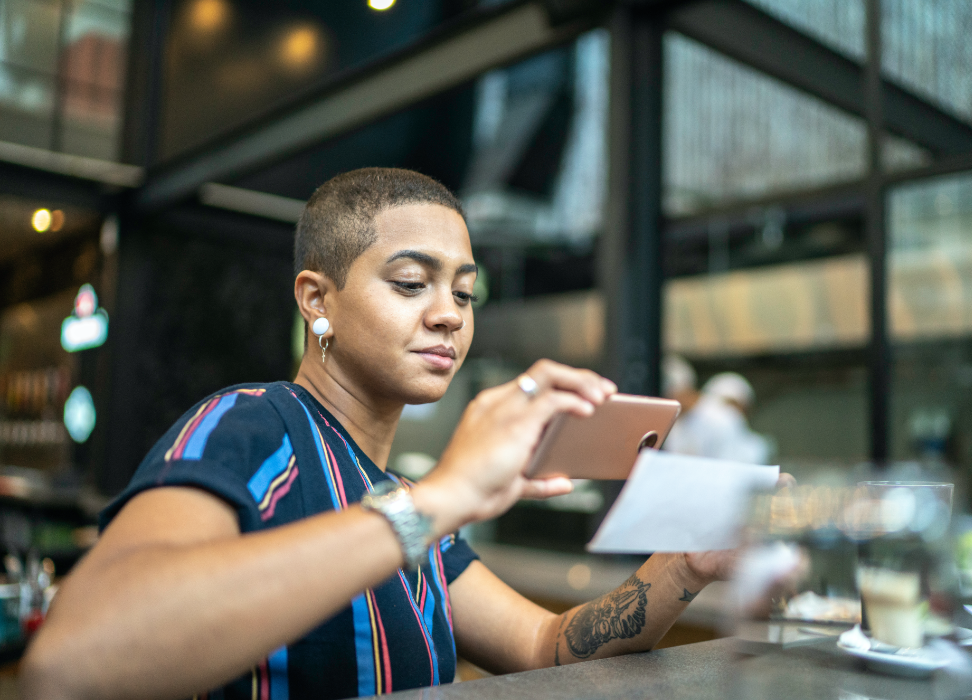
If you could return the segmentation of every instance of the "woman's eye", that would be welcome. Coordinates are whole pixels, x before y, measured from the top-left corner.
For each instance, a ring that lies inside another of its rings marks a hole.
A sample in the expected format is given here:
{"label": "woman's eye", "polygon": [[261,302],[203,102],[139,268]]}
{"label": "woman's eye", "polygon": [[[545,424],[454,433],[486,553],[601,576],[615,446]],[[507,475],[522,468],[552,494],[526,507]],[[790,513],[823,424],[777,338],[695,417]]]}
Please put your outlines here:
{"label": "woman's eye", "polygon": [[416,293],[425,288],[425,284],[420,282],[409,282],[393,281],[392,283],[399,289],[408,293]]}
{"label": "woman's eye", "polygon": [[459,300],[461,304],[465,305],[471,302],[475,303],[479,300],[477,296],[465,292],[457,291],[453,292],[454,296]]}

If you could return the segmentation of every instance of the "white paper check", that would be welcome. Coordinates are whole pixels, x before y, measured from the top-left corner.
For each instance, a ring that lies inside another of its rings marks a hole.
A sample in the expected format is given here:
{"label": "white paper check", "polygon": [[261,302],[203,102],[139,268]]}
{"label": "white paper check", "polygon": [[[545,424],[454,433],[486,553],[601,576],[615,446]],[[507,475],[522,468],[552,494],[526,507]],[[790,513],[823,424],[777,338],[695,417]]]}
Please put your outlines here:
{"label": "white paper check", "polygon": [[760,466],[680,455],[654,450],[644,450],[616,501],[587,548],[590,552],[634,553],[702,551],[732,548],[739,544],[739,531],[745,520],[745,512],[752,491],[774,488],[779,475],[779,466]]}

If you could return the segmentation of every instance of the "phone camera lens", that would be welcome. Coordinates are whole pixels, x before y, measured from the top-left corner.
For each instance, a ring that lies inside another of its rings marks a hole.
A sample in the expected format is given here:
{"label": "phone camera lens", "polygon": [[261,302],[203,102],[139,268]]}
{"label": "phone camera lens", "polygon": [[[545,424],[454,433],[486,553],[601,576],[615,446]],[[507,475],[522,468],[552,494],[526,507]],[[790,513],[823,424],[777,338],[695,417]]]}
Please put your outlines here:
{"label": "phone camera lens", "polygon": [[639,452],[646,448],[653,448],[657,444],[658,438],[658,433],[654,431],[650,431],[644,435],[639,444],[638,449]]}

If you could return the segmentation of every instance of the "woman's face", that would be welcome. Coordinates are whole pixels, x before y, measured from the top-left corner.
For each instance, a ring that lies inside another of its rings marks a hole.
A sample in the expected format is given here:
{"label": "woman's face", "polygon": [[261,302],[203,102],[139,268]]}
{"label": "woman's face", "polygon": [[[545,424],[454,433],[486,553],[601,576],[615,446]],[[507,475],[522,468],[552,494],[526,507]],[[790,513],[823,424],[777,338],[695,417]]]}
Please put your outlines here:
{"label": "woman's face", "polygon": [[350,266],[344,289],[327,293],[323,302],[334,332],[327,353],[328,371],[339,381],[353,382],[354,388],[366,392],[362,399],[384,403],[427,403],[440,399],[466,356],[473,334],[472,292],[477,272],[465,223],[458,213],[442,205],[416,204],[388,208],[374,219],[378,239]]}

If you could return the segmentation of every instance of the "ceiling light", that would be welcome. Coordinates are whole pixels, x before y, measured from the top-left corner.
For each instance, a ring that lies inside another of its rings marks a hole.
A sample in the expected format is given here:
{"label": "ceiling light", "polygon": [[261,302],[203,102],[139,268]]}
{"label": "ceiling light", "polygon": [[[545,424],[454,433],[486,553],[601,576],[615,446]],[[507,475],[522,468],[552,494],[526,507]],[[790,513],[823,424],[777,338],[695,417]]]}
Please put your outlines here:
{"label": "ceiling light", "polygon": [[394,5],[396,0],[368,0],[368,6],[375,10],[379,11],[383,11],[389,9]]}
{"label": "ceiling light", "polygon": [[48,231],[51,226],[52,220],[52,214],[50,210],[42,208],[35,211],[31,219],[31,223],[34,230],[40,233]]}
{"label": "ceiling light", "polygon": [[202,32],[208,33],[218,29],[225,23],[229,15],[229,8],[225,0],[197,0],[190,9],[189,18],[193,29]]}
{"label": "ceiling light", "polygon": [[318,33],[314,27],[305,26],[293,29],[284,37],[281,49],[281,57],[284,63],[293,68],[299,68],[305,66],[313,60],[317,53],[318,45]]}

